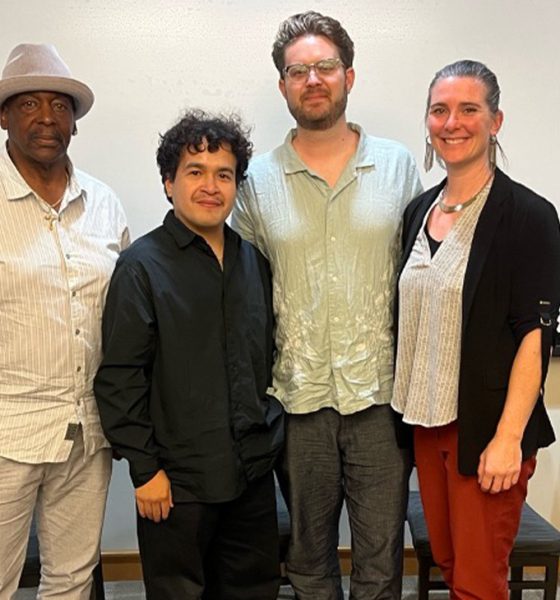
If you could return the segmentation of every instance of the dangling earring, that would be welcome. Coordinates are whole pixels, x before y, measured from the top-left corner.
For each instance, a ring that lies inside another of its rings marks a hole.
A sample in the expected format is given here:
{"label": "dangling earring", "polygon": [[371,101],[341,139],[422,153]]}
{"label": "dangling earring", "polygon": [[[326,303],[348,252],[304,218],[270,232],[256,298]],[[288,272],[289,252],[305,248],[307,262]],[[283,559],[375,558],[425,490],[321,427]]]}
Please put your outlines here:
{"label": "dangling earring", "polygon": [[490,134],[489,145],[489,161],[491,169],[494,169],[496,166],[496,155],[497,139],[496,135],[492,134],[491,136]]}
{"label": "dangling earring", "polygon": [[433,166],[434,156],[434,150],[432,144],[431,144],[428,136],[426,136],[425,149],[424,164],[424,168],[426,172],[430,171]]}
{"label": "dangling earring", "polygon": [[72,136],[76,136],[78,132],[78,130],[76,124],[74,124],[74,127],[72,131]]}

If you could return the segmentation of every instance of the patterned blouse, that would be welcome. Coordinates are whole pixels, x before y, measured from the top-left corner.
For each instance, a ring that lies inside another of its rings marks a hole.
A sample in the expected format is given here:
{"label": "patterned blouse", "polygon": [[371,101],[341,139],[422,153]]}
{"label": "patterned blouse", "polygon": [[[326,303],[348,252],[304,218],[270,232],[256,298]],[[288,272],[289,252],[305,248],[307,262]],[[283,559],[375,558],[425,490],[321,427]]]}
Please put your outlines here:
{"label": "patterned blouse", "polygon": [[462,301],[463,283],[474,232],[481,212],[487,199],[492,180],[477,195],[476,200],[461,214],[435,254],[432,256],[425,229],[426,222],[439,197],[427,213],[399,282],[399,342],[397,352],[396,371],[392,407],[402,415],[406,423],[432,427],[448,424],[457,418],[462,316]]}

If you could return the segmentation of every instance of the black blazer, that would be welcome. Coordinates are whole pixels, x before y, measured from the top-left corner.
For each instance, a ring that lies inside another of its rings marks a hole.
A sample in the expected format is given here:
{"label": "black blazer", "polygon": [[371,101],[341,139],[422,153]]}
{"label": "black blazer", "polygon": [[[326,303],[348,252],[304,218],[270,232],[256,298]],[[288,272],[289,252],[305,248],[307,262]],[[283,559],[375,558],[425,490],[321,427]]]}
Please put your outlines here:
{"label": "black blazer", "polygon": [[[552,204],[496,169],[494,181],[476,227],[465,273],[462,307],[462,330],[458,406],[459,447],[458,452],[459,471],[465,475],[476,475],[480,455],[494,435],[504,407],[509,377],[516,352],[524,335],[537,326],[542,329],[542,385],[545,379],[560,298],[560,227],[557,213]],[[399,277],[409,256],[425,215],[445,184],[445,180],[412,201],[405,211],[403,223],[403,256]],[[541,447],[550,445],[555,438],[543,401],[543,386],[525,431],[522,442],[523,459],[530,457]],[[398,427],[398,436],[402,445],[410,445],[412,429],[401,422]],[[398,299],[396,304],[395,327],[398,328]]]}

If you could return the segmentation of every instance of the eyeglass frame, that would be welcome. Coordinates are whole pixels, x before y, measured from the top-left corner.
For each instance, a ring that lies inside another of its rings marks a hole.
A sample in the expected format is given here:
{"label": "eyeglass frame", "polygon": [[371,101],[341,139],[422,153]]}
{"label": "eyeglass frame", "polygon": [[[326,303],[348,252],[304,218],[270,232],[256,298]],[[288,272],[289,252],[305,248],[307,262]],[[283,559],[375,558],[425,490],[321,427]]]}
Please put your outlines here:
{"label": "eyeglass frame", "polygon": [[346,71],[347,67],[339,57],[332,57],[328,58],[321,59],[313,63],[294,63],[286,66],[282,71],[283,78],[292,81],[297,81],[290,77],[288,72],[291,68],[296,66],[301,67],[305,67],[307,71],[301,81],[307,80],[312,69],[317,77],[322,78],[329,75],[323,75],[319,73],[316,67],[319,64],[323,62],[333,62],[334,64],[333,73],[338,67],[342,66]]}

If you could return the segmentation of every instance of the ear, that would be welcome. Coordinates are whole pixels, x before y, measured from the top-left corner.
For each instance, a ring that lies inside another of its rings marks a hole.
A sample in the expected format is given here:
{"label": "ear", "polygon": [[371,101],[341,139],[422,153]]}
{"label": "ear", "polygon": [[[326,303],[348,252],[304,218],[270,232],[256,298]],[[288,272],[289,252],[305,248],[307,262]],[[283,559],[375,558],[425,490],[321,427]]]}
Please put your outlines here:
{"label": "ear", "polygon": [[281,78],[280,77],[278,84],[279,89],[285,100],[287,97],[286,86],[285,79]]}
{"label": "ear", "polygon": [[0,123],[1,129],[6,130],[7,130],[8,127],[7,122],[7,110],[4,104],[0,110]]}
{"label": "ear", "polygon": [[353,68],[354,67],[350,67],[346,70],[345,77],[345,81],[346,91],[349,93],[353,87],[355,80],[355,72]]}
{"label": "ear", "polygon": [[504,113],[500,110],[499,109],[495,115],[494,114],[493,121],[493,126],[492,124],[491,132],[493,135],[497,135],[503,123],[504,117]]}
{"label": "ear", "polygon": [[167,196],[170,201],[172,200],[173,190],[173,183],[170,179],[166,179],[164,185],[165,191]]}

